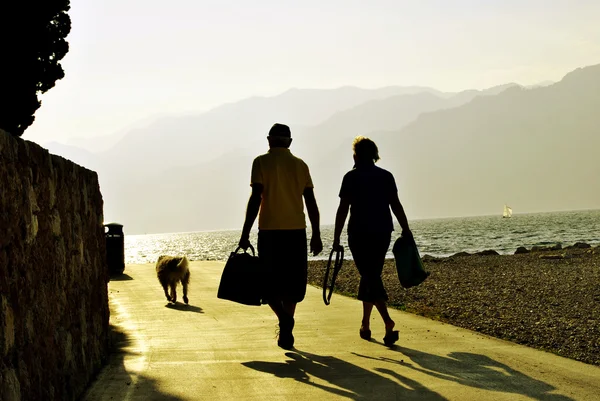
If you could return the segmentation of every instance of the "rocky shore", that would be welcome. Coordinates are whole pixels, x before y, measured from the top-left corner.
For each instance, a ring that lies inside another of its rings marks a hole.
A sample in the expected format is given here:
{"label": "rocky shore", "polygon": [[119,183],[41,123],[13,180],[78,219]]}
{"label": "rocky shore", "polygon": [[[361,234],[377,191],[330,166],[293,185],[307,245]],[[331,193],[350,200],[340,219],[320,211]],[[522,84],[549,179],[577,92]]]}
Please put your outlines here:
{"label": "rocky shore", "polygon": [[[600,246],[593,248],[586,244],[577,244],[563,249],[559,247],[526,249],[521,247],[514,255],[498,255],[493,250],[471,255],[463,253],[444,258],[423,257],[425,269],[431,273],[428,279],[419,286],[407,290],[400,286],[393,259],[386,261],[383,274],[384,283],[388,293],[390,306],[492,336],[547,351],[590,364],[600,366]],[[359,275],[352,260],[346,260],[336,281],[336,291],[354,297],[358,289]],[[309,261],[309,283],[321,287],[327,261]]]}

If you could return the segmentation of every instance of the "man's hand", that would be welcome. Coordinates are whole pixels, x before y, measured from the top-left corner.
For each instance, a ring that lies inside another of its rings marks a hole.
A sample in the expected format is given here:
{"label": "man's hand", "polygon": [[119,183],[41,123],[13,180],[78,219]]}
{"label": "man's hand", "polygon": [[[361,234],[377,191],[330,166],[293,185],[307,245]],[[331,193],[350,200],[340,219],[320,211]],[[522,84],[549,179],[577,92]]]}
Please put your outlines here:
{"label": "man's hand", "polygon": [[415,240],[414,239],[413,235],[411,231],[411,230],[403,230],[401,234],[401,236],[407,238]]}
{"label": "man's hand", "polygon": [[332,248],[335,252],[338,252],[343,249],[343,246],[341,246],[339,238],[335,238],[333,243]]}
{"label": "man's hand", "polygon": [[248,236],[242,236],[240,239],[238,246],[241,248],[245,251],[252,246],[251,245],[251,244]]}
{"label": "man's hand", "polygon": [[317,233],[312,235],[310,243],[310,251],[313,255],[314,256],[318,255],[323,250],[323,246],[320,234]]}

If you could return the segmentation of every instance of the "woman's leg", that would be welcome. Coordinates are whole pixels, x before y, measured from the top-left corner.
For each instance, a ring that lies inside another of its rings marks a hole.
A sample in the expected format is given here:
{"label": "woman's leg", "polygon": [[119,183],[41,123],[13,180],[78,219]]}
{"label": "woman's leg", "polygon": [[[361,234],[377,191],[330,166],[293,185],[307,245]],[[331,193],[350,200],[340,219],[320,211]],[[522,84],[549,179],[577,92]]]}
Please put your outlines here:
{"label": "woman's leg", "polygon": [[392,344],[397,341],[398,337],[397,331],[394,331],[395,323],[390,317],[385,300],[380,300],[372,303],[370,302],[363,301],[363,318],[360,330],[361,337],[365,339],[370,339],[370,316],[374,305],[376,307],[384,322],[385,326],[385,333],[384,342],[389,342]]}
{"label": "woman's leg", "polygon": [[363,301],[363,317],[360,329],[359,330],[359,334],[361,338],[367,340],[371,340],[370,319],[371,314],[373,307],[373,303],[365,301]]}
{"label": "woman's leg", "polygon": [[361,328],[361,337],[365,338],[367,329],[370,335],[370,317],[374,305],[380,314],[385,326],[385,331],[384,344],[391,345],[397,341],[399,336],[398,331],[394,330],[395,322],[391,319],[386,305],[387,295],[381,277],[386,254],[391,240],[391,235],[384,235],[380,236],[372,236],[351,242],[351,250],[361,276],[361,283],[359,289],[359,297],[363,302],[363,318]]}
{"label": "woman's leg", "polygon": [[370,320],[373,306],[376,307],[385,324],[386,330],[386,336],[392,331],[395,324],[389,315],[386,305],[387,295],[381,277],[386,254],[390,243],[390,235],[383,235],[381,236],[350,236],[349,241],[349,246],[355,262],[361,276],[358,295],[358,299],[363,301],[363,316],[361,324],[360,333],[362,338],[366,339],[370,338]]}
{"label": "woman's leg", "polygon": [[386,335],[391,334],[393,331],[394,326],[395,328],[395,323],[391,318],[387,309],[386,301],[382,300],[381,300],[374,303],[384,322],[386,330]]}
{"label": "woman's leg", "polygon": [[363,315],[361,327],[361,331],[371,330],[370,329],[370,320],[371,314],[374,304],[370,302],[363,301]]}

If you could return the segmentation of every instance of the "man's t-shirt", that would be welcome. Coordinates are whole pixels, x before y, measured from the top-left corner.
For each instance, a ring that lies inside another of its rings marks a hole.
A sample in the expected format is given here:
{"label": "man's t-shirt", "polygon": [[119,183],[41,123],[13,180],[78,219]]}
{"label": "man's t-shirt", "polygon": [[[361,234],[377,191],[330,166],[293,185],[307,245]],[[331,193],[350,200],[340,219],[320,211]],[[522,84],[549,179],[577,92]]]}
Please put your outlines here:
{"label": "man's t-shirt", "polygon": [[350,235],[354,234],[389,233],[393,231],[393,223],[390,208],[390,201],[397,192],[397,189],[393,175],[389,172],[373,164],[357,167],[350,171],[344,176],[339,196],[348,200],[350,204],[350,217],[347,231]]}
{"label": "man's t-shirt", "polygon": [[260,230],[281,230],[306,229],[306,224],[304,211],[303,194],[305,188],[314,188],[308,167],[301,159],[296,157],[286,148],[271,148],[269,152],[254,159],[251,176],[251,184],[263,184],[263,190],[258,225]]}

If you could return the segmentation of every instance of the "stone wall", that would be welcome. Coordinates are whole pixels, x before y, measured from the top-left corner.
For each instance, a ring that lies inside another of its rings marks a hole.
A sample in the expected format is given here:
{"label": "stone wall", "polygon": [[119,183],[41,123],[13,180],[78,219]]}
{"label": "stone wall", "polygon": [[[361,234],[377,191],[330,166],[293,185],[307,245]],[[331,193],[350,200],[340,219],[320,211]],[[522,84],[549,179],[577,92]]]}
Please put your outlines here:
{"label": "stone wall", "polygon": [[107,288],[108,279],[103,223],[103,204],[97,174],[56,155],[33,143],[13,137],[0,130],[0,400],[74,400],[82,394],[91,378],[99,371],[108,353],[109,314]]}

